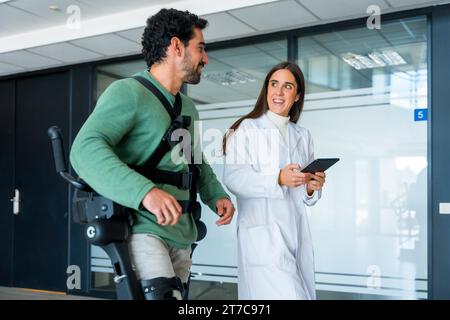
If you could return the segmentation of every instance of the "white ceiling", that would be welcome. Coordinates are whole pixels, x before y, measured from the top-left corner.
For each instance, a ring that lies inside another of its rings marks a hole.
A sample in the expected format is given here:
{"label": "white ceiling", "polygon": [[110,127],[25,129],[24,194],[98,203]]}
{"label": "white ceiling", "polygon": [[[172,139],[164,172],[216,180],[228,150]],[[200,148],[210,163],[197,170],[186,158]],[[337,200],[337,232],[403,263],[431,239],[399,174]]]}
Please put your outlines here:
{"label": "white ceiling", "polygon": [[[0,5],[0,37],[34,30],[40,28],[44,28],[64,24],[69,16],[66,11],[70,6],[75,5],[79,7],[82,19],[91,19],[96,17],[148,6],[150,4],[160,4],[169,5],[177,0],[130,0],[122,1],[100,0],[12,0]],[[59,9],[58,11],[48,10],[51,5],[56,5]]]}
{"label": "white ceiling", "polygon": [[[369,5],[378,5],[383,13],[403,10],[450,2],[441,0],[280,0],[232,0],[211,2],[206,6],[204,1],[195,0],[55,0],[12,0],[0,4],[0,76],[57,66],[139,53],[141,49],[140,40],[145,23],[145,18],[164,7],[172,7],[197,13],[209,21],[209,27],[204,31],[206,42],[212,42],[302,27],[367,16],[366,10]],[[65,24],[72,12],[67,13],[65,9],[75,4],[80,9],[82,26],[81,30],[69,30]],[[49,10],[50,5],[56,5],[60,11]]]}
{"label": "white ceiling", "polygon": [[313,14],[317,17],[322,20],[326,20],[333,19],[340,17],[361,15],[361,13],[366,13],[367,8],[371,5],[375,5],[379,6],[382,12],[390,8],[388,2],[383,0],[360,0],[354,1],[350,0],[332,1],[328,1],[325,9],[322,1],[312,0],[301,0],[300,2]]}
{"label": "white ceiling", "polygon": [[242,21],[259,31],[264,31],[290,27],[294,27],[300,24],[306,24],[319,21],[316,18],[297,2],[293,0],[289,0],[285,1],[278,1],[273,3],[235,10],[231,10],[228,14]]}

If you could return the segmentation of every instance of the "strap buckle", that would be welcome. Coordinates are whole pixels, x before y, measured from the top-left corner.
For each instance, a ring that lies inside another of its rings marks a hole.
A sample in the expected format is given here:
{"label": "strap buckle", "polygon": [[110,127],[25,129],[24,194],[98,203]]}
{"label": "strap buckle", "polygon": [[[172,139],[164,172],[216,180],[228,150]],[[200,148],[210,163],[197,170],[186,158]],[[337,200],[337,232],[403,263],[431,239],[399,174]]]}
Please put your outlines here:
{"label": "strap buckle", "polygon": [[174,123],[176,123],[177,130],[178,128],[182,128],[186,129],[190,126],[191,122],[191,117],[189,116],[179,115],[176,119],[175,117]]}
{"label": "strap buckle", "polygon": [[181,173],[181,184],[180,188],[185,190],[189,190],[191,188],[193,181],[193,173],[190,171],[186,172]]}
{"label": "strap buckle", "polygon": [[179,143],[183,141],[183,137],[182,135],[178,137],[178,140],[172,140],[172,135],[175,130],[180,129],[180,128],[187,129],[191,122],[191,118],[190,116],[186,116],[178,115],[172,122],[169,128],[164,135],[162,140],[164,141],[172,148]]}

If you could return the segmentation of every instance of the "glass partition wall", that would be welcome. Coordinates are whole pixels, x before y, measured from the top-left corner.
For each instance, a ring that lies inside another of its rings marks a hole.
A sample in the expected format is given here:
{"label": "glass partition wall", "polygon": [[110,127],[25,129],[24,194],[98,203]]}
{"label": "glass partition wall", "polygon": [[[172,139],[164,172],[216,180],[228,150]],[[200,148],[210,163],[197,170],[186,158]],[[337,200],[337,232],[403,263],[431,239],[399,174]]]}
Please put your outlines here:
{"label": "glass partition wall", "polygon": [[[369,30],[365,26],[299,36],[297,40],[297,62],[305,73],[306,87],[305,107],[298,124],[309,129],[314,139],[316,157],[340,157],[340,162],[328,171],[322,198],[309,212],[315,250],[316,280],[319,299],[419,299],[427,297],[427,36],[427,17],[414,17],[383,22],[380,30]],[[222,135],[237,118],[249,112],[255,103],[266,74],[276,63],[288,59],[288,41],[282,37],[276,40],[243,44],[228,48],[208,51],[209,63],[203,72],[200,84],[186,86],[186,94],[196,102],[201,119],[199,133],[206,156],[218,177],[222,179],[223,162],[218,153]],[[191,299],[233,299],[237,297],[236,288],[237,277],[236,224],[220,228],[215,225],[216,216],[204,205],[202,217],[208,227],[208,235],[198,246],[193,257]],[[112,81],[130,76],[146,67],[142,60],[98,66],[95,99]],[[110,264],[104,253],[92,246],[91,255],[93,287],[112,288]]]}
{"label": "glass partition wall", "polygon": [[427,23],[424,17],[389,22],[383,22],[380,30],[359,28],[302,37],[298,39],[298,63],[305,72],[307,80],[307,100],[300,124],[310,129],[315,142],[315,154],[319,157],[338,157],[342,160],[329,172],[321,201],[311,209],[311,223],[315,246],[316,260],[316,281],[319,289],[353,293],[357,296],[363,294],[374,294],[399,298],[427,298],[427,123],[426,119],[427,99]]}

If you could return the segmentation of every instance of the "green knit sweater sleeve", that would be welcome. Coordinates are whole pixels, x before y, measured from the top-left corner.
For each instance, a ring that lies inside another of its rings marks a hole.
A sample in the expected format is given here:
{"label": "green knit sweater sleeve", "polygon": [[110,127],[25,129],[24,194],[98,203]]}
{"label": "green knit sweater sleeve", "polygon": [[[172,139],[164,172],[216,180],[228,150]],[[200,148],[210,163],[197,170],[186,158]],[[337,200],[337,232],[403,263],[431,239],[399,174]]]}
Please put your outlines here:
{"label": "green knit sweater sleeve", "polygon": [[84,180],[95,190],[102,195],[109,198],[118,203],[131,208],[138,209],[142,200],[148,191],[155,186],[153,182],[128,167],[119,157],[114,149],[135,125],[136,115],[139,111],[139,105],[136,100],[135,94],[128,79],[117,81],[110,85],[98,100],[96,107],[79,132],[73,143],[70,154],[70,160],[73,167],[80,177]]}
{"label": "green knit sweater sleeve", "polygon": [[213,212],[216,212],[216,202],[220,199],[225,198],[230,199],[229,195],[225,191],[216,176],[203,154],[202,155],[202,162],[198,166],[200,172],[200,176],[197,182],[197,188],[202,202],[206,204]]}

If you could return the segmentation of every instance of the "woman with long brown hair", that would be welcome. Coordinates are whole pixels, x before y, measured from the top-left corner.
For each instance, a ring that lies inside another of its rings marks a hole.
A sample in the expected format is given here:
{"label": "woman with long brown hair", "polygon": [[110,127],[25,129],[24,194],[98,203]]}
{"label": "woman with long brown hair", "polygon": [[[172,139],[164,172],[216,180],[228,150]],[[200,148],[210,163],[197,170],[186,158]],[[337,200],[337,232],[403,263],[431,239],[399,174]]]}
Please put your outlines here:
{"label": "woman with long brown hair", "polygon": [[305,207],[314,205],[321,196],[321,190],[325,181],[325,175],[322,171],[314,174],[299,172],[305,166],[314,159],[312,138],[308,130],[297,124],[303,108],[305,89],[305,81],[301,70],[296,64],[289,62],[282,62],[273,67],[266,76],[262,89],[255,106],[251,112],[234,123],[223,139],[223,151],[225,156],[224,183],[237,198],[238,212],[238,291],[239,299],[315,299],[313,248]]}

